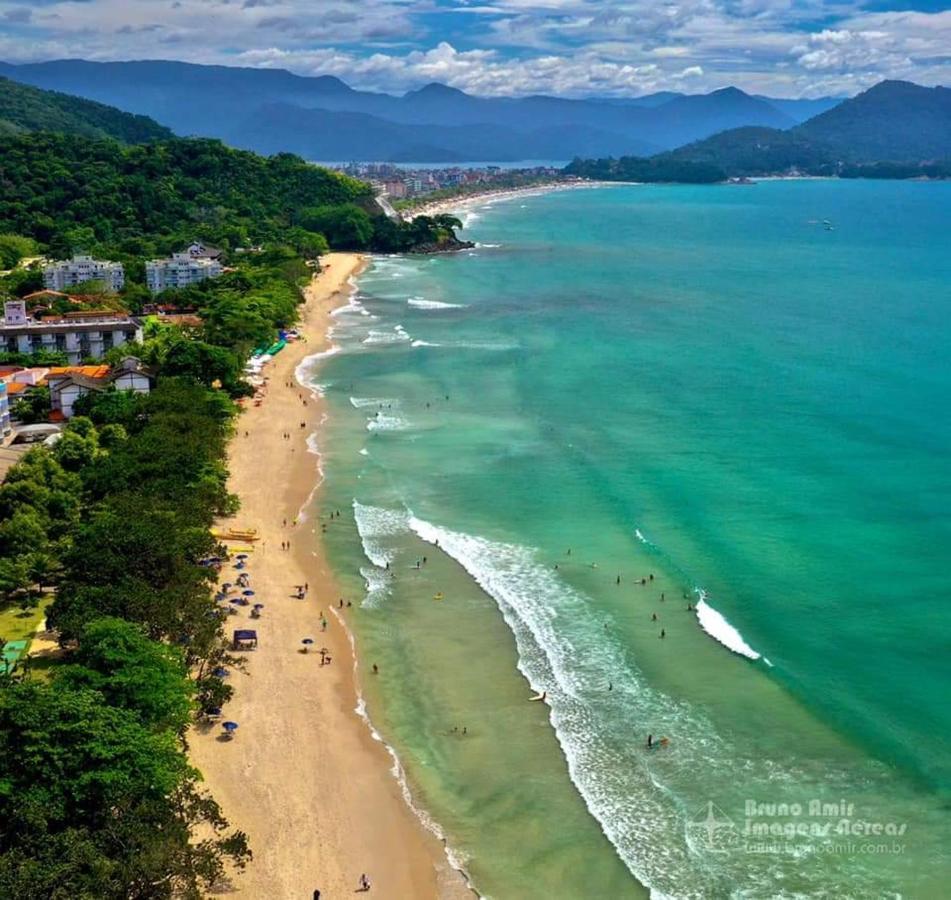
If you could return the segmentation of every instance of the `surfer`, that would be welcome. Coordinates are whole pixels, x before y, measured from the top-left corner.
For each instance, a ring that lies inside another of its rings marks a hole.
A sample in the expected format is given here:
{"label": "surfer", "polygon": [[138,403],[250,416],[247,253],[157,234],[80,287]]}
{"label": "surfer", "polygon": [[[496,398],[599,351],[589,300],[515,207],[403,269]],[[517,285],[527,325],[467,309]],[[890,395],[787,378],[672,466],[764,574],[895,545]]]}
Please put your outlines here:
{"label": "surfer", "polygon": [[648,749],[652,749],[653,747],[653,738],[651,733],[647,737],[647,742],[646,744]]}
{"label": "surfer", "polygon": [[663,628],[660,633],[660,637],[661,639],[665,638],[665,631]]}
{"label": "surfer", "polygon": [[539,693],[529,699],[532,701],[539,701],[544,702],[547,697],[547,691],[543,691]]}

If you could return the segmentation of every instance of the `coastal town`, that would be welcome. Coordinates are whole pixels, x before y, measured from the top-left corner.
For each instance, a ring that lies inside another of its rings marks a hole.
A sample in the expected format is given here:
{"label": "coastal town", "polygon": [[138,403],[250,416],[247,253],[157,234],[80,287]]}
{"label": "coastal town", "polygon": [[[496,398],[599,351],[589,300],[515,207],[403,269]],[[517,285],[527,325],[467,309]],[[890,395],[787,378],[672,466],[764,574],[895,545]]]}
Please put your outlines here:
{"label": "coastal town", "polygon": [[337,167],[340,172],[371,183],[378,197],[397,211],[410,209],[421,203],[428,203],[438,199],[488,193],[556,183],[566,180],[561,166],[543,165],[510,167],[497,165],[431,166],[422,168],[377,162],[352,162]]}

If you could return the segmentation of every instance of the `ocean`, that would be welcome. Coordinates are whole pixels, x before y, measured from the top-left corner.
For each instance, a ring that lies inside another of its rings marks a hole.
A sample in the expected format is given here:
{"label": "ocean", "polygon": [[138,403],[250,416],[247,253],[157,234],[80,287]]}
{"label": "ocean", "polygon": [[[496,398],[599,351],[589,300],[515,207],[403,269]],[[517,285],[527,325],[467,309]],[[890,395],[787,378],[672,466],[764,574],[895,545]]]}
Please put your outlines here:
{"label": "ocean", "polygon": [[951,183],[774,180],[746,186],[619,186],[555,192],[479,204],[461,213],[475,250],[440,257],[375,258],[334,320],[332,353],[312,361],[306,376],[326,397],[328,418],[317,437],[325,476],[318,507],[328,551],[351,611],[367,714],[399,760],[408,796],[482,895],[495,898],[946,897],[951,879],[951,654],[947,606],[951,592]]}

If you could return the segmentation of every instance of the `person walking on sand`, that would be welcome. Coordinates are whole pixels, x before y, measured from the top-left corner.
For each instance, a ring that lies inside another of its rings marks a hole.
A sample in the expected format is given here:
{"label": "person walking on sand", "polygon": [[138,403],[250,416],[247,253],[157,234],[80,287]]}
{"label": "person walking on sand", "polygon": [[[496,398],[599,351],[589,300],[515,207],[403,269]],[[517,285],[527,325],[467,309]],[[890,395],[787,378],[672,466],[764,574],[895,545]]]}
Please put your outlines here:
{"label": "person walking on sand", "polygon": [[363,892],[369,892],[371,885],[368,877],[365,873],[361,874],[359,882],[359,890]]}

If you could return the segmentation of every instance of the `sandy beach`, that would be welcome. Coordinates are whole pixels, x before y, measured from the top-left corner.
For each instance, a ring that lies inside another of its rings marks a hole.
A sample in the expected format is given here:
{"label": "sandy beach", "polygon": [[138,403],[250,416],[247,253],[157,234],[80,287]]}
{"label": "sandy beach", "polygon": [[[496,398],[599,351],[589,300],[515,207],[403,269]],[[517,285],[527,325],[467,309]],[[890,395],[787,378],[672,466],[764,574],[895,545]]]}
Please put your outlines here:
{"label": "sandy beach", "polygon": [[[364,263],[358,255],[333,253],[324,259],[324,270],[312,280],[299,325],[306,340],[290,344],[266,368],[267,396],[258,408],[251,404],[238,418],[230,452],[230,487],[242,499],[239,515],[220,525],[255,528],[259,536],[247,565],[256,600],[265,604],[261,619],[250,619],[247,606],[227,620],[226,634],[237,628],[256,628],[259,639],[258,649],[244,653],[246,667],[229,675],[236,692],[224,715],[240,725],[234,740],[222,741],[219,728],[195,729],[189,737],[191,756],[232,825],[247,832],[255,858],[245,872],[236,874],[228,893],[253,898],[311,898],[316,888],[324,899],[353,895],[362,872],[369,876],[373,897],[410,898],[470,896],[459,874],[450,868],[440,842],[422,826],[402,798],[389,755],[355,711],[357,696],[350,639],[344,625],[350,610],[337,608],[339,597],[321,550],[316,515],[294,524],[319,479],[317,457],[307,449],[306,438],[316,430],[323,414],[321,401],[295,382],[295,370],[303,358],[325,348],[330,311],[348,300],[348,280]],[[307,583],[310,591],[304,600],[295,599],[295,586]],[[301,652],[304,637],[315,640],[308,653]],[[321,648],[327,648],[331,663],[321,666]]]}
{"label": "sandy beach", "polygon": [[456,213],[487,202],[501,202],[548,193],[572,190],[600,187],[612,184],[612,182],[580,181],[558,181],[515,188],[488,189],[474,193],[463,193],[452,197],[424,203],[410,209],[404,210],[402,214],[405,219],[410,220],[419,216],[432,216],[445,213]]}

